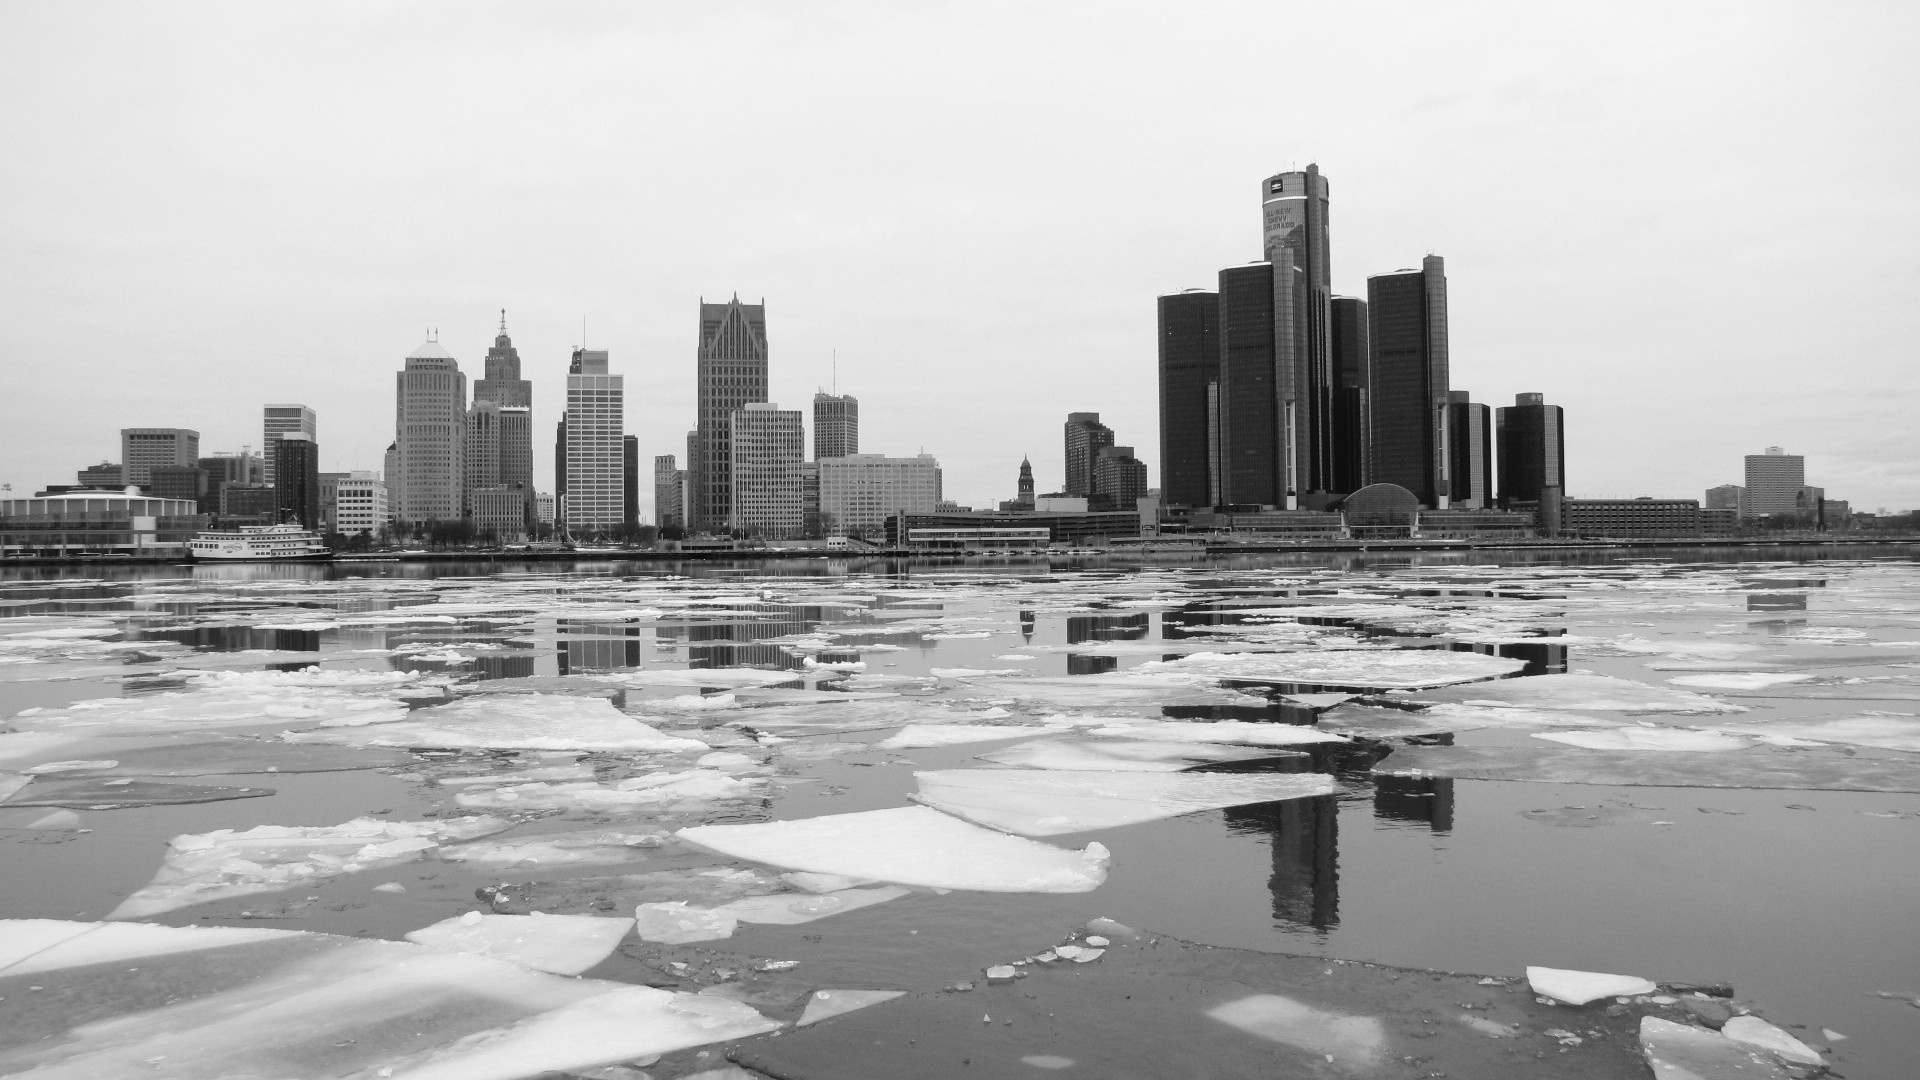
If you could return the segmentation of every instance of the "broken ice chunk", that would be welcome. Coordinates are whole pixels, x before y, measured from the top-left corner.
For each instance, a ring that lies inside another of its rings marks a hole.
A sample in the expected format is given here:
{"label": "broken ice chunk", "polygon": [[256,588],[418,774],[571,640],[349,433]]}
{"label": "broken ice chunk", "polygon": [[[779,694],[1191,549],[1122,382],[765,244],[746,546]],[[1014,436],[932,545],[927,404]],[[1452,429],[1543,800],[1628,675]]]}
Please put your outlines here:
{"label": "broken ice chunk", "polygon": [[472,953],[512,962],[536,970],[563,975],[578,975],[604,960],[634,926],[632,919],[568,915],[505,915],[472,911],[403,935],[409,941],[440,950]]}
{"label": "broken ice chunk", "polygon": [[0,829],[47,830],[74,830],[80,827],[81,817],[69,809],[48,810],[42,806],[15,810],[0,809]]}
{"label": "broken ice chunk", "polygon": [[1346,1014],[1320,1009],[1280,995],[1260,994],[1229,1002],[1208,1011],[1207,1016],[1245,1032],[1326,1058],[1329,1062],[1350,1067],[1376,1065],[1384,1059],[1387,1046],[1385,1027],[1378,1018]]}
{"label": "broken ice chunk", "polygon": [[586,831],[525,836],[444,846],[437,854],[444,859],[495,867],[531,866],[546,869],[561,866],[599,866],[646,860],[640,848],[657,846],[664,834],[632,834],[608,831]]}
{"label": "broken ice chunk", "polygon": [[1750,740],[1715,732],[1676,728],[1632,726],[1597,730],[1568,730],[1533,733],[1530,737],[1585,748],[1607,750],[1623,750],[1717,752],[1743,749],[1752,745]]}
{"label": "broken ice chunk", "polygon": [[803,891],[819,894],[835,892],[875,883],[872,879],[862,879],[838,875],[801,872],[792,872],[779,875],[782,880]]}
{"label": "broken ice chunk", "polygon": [[1869,712],[1857,715],[1827,719],[1783,720],[1717,725],[1715,730],[1728,734],[1793,745],[1796,740],[1847,744],[1920,753],[1920,718],[1910,714],[1878,712]]}
{"label": "broken ice chunk", "polygon": [[911,725],[892,736],[875,744],[880,749],[924,748],[1020,738],[1041,734],[1071,730],[1071,725],[1000,725],[919,723]]}
{"label": "broken ice chunk", "polygon": [[642,903],[636,908],[636,931],[643,940],[662,943],[679,944],[723,939],[731,936],[738,924],[738,919],[728,912],[690,907],[686,901]]}
{"label": "broken ice chunk", "polygon": [[1454,703],[1501,707],[1641,713],[1701,714],[1746,712],[1746,708],[1701,695],[1607,676],[1587,674],[1553,674],[1511,678],[1483,684],[1416,691],[1410,700],[1433,703]]}
{"label": "broken ice chunk", "polygon": [[1234,681],[1323,685],[1375,689],[1431,687],[1496,678],[1524,669],[1525,661],[1476,653],[1433,650],[1335,650],[1326,649],[1278,653],[1199,653],[1169,661],[1149,661],[1131,671],[1141,674],[1161,673],[1199,675]]}
{"label": "broken ice chunk", "polygon": [[523,784],[494,789],[463,792],[454,798],[461,806],[508,810],[572,809],[608,813],[654,809],[676,810],[695,809],[711,801],[752,796],[767,782],[763,777],[734,778],[716,770],[696,769],[650,774],[608,784],[587,782]]}
{"label": "broken ice chunk", "polygon": [[925,807],[914,806],[767,823],[699,826],[680,830],[676,836],[692,844],[736,858],[798,870],[941,888],[1007,892],[1087,892],[1104,882],[1110,853],[1096,842],[1079,853],[992,831]]}
{"label": "broken ice chunk", "polygon": [[1265,698],[1218,686],[1216,680],[1205,676],[1172,674],[1142,675],[1136,670],[1060,678],[983,678],[971,682],[968,689],[975,694],[1041,703],[1059,707],[1098,708],[1114,707],[1219,706],[1233,705],[1262,707],[1268,704]]}
{"label": "broken ice chunk", "polygon": [[1639,1033],[1642,1051],[1657,1080],[1789,1080],[1790,1074],[1777,1064],[1729,1039],[1721,1033],[1652,1016],[1642,1016]]}
{"label": "broken ice chunk", "polygon": [[1732,1017],[1722,1026],[1721,1033],[1735,1042],[1761,1049],[1791,1063],[1823,1067],[1824,1061],[1820,1054],[1784,1030],[1756,1016],[1744,1015]]}
{"label": "broken ice chunk", "polygon": [[1091,727],[1086,734],[1102,737],[1134,739],[1146,741],[1173,741],[1239,744],[1282,747],[1323,743],[1344,743],[1350,741],[1344,736],[1306,726],[1280,723],[1256,723],[1237,721],[1202,722],[1154,721]]}
{"label": "broken ice chunk", "polygon": [[1815,677],[1809,674],[1740,672],[1717,672],[1708,674],[1688,675],[1670,677],[1667,681],[1675,685],[1716,689],[1749,690],[1763,690],[1774,686],[1808,680]]}
{"label": "broken ice chunk", "polygon": [[836,990],[816,990],[809,1000],[796,1026],[801,1027],[902,996],[906,991],[868,990]]}
{"label": "broken ice chunk", "polygon": [[1177,772],[1201,765],[1233,761],[1268,760],[1280,757],[1305,758],[1303,754],[1285,750],[1187,742],[1161,742],[1126,739],[1103,741],[1073,741],[1061,739],[1038,739],[979,756],[983,760],[1034,769],[1077,771]]}
{"label": "broken ice chunk", "polygon": [[593,766],[583,761],[570,764],[544,766],[515,770],[442,777],[436,780],[437,785],[452,787],[470,787],[478,785],[502,785],[554,781],[593,780],[595,773]]}
{"label": "broken ice chunk", "polygon": [[747,897],[730,902],[717,909],[743,922],[779,925],[795,925],[893,900],[908,895],[908,890],[894,886],[844,890],[824,894],[788,893]]}
{"label": "broken ice chunk", "polygon": [[0,970],[10,977],[113,962],[121,962],[300,936],[296,931],[230,927],[166,927],[140,923],[84,922],[34,919],[26,920],[0,920]]}
{"label": "broken ice chunk", "polygon": [[84,809],[114,809],[147,806],[192,804],[272,796],[277,792],[273,788],[187,785],[129,780],[92,780],[58,782],[40,781],[3,800],[6,806],[54,806]]}
{"label": "broken ice chunk", "polygon": [[260,826],[244,831],[226,830],[177,836],[170,843],[167,857],[152,882],[132,894],[107,916],[111,919],[135,918],[220,899],[270,892],[323,881],[339,875],[413,861],[446,841],[472,838],[503,830],[509,823],[494,817],[469,817],[417,822],[388,821],[365,816],[334,827]]}
{"label": "broken ice chunk", "polygon": [[487,694],[414,711],[403,720],[348,728],[329,727],[282,736],[289,742],[336,743],[341,745],[493,749],[614,750],[673,753],[708,750],[705,743],[667,735],[623,713],[604,700],[570,694]]}
{"label": "broken ice chunk", "polygon": [[967,769],[915,773],[920,789],[915,801],[990,827],[1031,836],[1047,836],[1127,825],[1205,810],[1333,794],[1333,778],[1320,774],[1279,774],[1060,772],[1027,770]]}
{"label": "broken ice chunk", "polygon": [[1525,972],[1534,993],[1571,1005],[1583,1005],[1600,998],[1649,994],[1658,991],[1653,982],[1637,977],[1534,966],[1528,966]]}
{"label": "broken ice chunk", "polygon": [[1467,779],[1630,786],[1749,788],[1899,792],[1920,792],[1920,762],[1859,757],[1831,751],[1750,751],[1738,753],[1646,752],[1495,746],[1466,747],[1419,746],[1396,748],[1391,755],[1371,768],[1376,775],[1429,775]]}

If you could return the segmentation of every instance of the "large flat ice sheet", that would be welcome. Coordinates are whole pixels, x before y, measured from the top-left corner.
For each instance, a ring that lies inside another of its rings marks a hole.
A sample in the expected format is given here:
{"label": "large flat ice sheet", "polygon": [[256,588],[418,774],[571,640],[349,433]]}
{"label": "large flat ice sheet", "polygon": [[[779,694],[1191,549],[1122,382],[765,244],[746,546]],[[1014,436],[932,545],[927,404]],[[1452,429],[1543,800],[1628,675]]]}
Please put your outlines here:
{"label": "large flat ice sheet", "polygon": [[1085,708],[1240,705],[1257,707],[1267,704],[1265,699],[1215,685],[1215,680],[1202,676],[1169,674],[1145,675],[1130,671],[1071,677],[985,678],[972,681],[958,691],[968,696],[1029,701],[1064,708]]}
{"label": "large flat ice sheet", "polygon": [[1200,675],[1232,681],[1299,684],[1380,689],[1432,687],[1502,677],[1525,668],[1524,661],[1476,653],[1439,650],[1410,650],[1360,649],[1356,650],[1315,650],[1279,653],[1200,653],[1174,660],[1148,662],[1133,670],[1140,672]]}
{"label": "large flat ice sheet", "polygon": [[1413,774],[1472,779],[1605,785],[1901,792],[1920,792],[1920,762],[1859,758],[1835,751],[1770,749],[1761,747],[1732,752],[1684,752],[1650,753],[1638,751],[1516,747],[1446,747],[1402,746],[1373,767],[1373,772],[1386,775]]}
{"label": "large flat ice sheet", "polygon": [[436,949],[471,953],[504,960],[535,970],[574,976],[602,962],[634,927],[630,918],[543,914],[517,915],[470,911],[403,935],[411,942]]}
{"label": "large flat ice sheet", "polygon": [[[501,960],[403,943],[302,933],[148,927],[118,950],[86,931],[43,951],[32,974],[0,980],[0,1075],[56,1080],[138,1076],[166,1080],[286,1080],[291,1077],[391,1077],[397,1080],[503,1080],[579,1070],[770,1031],[780,1026],[737,1001],[543,973]],[[127,959],[138,959],[140,979],[126,978]],[[0,922],[0,942],[12,937],[12,924]]]}
{"label": "large flat ice sheet", "polygon": [[915,772],[920,788],[915,801],[990,827],[1031,836],[1051,836],[1127,825],[1207,810],[1332,794],[1336,789],[1331,777],[1320,774],[1262,774],[1099,772],[970,769]]}
{"label": "large flat ice sheet", "polygon": [[699,741],[667,735],[619,711],[604,699],[564,694],[529,694],[525,695],[488,695],[415,711],[402,721],[355,727],[328,727],[286,735],[287,741],[368,746],[497,749],[589,750],[659,752],[704,752],[709,748]]}
{"label": "large flat ice sheet", "polygon": [[1589,749],[1673,752],[1720,752],[1744,749],[1752,745],[1752,740],[1717,732],[1668,727],[1624,726],[1600,730],[1562,730],[1532,733],[1533,738]]}
{"label": "large flat ice sheet", "polygon": [[1303,725],[1233,721],[1205,722],[1168,721],[1141,722],[1114,724],[1089,728],[1086,733],[1092,736],[1166,742],[1216,743],[1284,747],[1349,742],[1346,736]]}
{"label": "large flat ice sheet", "polygon": [[875,744],[879,749],[900,749],[925,748],[1022,738],[1071,730],[1071,725],[1059,724],[1036,725],[1018,724],[941,724],[923,723],[908,726],[899,732]]}
{"label": "large flat ice sheet", "polygon": [[1091,891],[1105,881],[1109,852],[1097,842],[1075,852],[985,829],[927,807],[914,806],[757,824],[696,826],[678,831],[680,839],[728,856],[795,870],[929,887],[986,891],[1075,893]]}
{"label": "large flat ice sheet", "polygon": [[1108,772],[1177,772],[1208,764],[1277,758],[1283,756],[1306,757],[1294,751],[1186,741],[1150,741],[1127,739],[1095,740],[1037,739],[979,756],[982,760],[1033,769]]}
{"label": "large flat ice sheet", "polygon": [[690,808],[714,801],[755,795],[761,791],[767,780],[758,777],[736,778],[714,769],[690,769],[635,777],[609,784],[589,782],[533,783],[462,792],[454,797],[460,805],[471,808],[527,811],[557,809],[596,812]]}
{"label": "large flat ice sheet", "polygon": [[1557,674],[1510,678],[1491,683],[1418,691],[1410,698],[1423,702],[1560,710],[1642,713],[1703,714],[1745,712],[1745,708],[1702,695],[1601,675]]}
{"label": "large flat ice sheet", "polygon": [[191,679],[195,689],[131,697],[88,699],[63,708],[36,708],[24,710],[11,721],[18,729],[79,735],[163,734],[273,724],[302,726],[323,723],[359,724],[398,720],[406,715],[407,706],[394,695],[412,684],[411,675],[393,673],[397,678],[376,680],[323,677],[337,674],[310,668],[311,675],[301,672],[203,672]]}
{"label": "large flat ice sheet", "polygon": [[504,829],[508,824],[496,818],[470,817],[411,822],[363,817],[332,827],[260,826],[244,831],[226,830],[177,836],[170,843],[164,862],[152,882],[131,895],[109,914],[110,919],[138,918],[214,900],[276,891],[325,880],[343,874],[399,864],[420,858],[446,841],[474,838]]}
{"label": "large flat ice sheet", "polygon": [[1716,725],[1716,731],[1768,741],[1776,740],[1786,742],[1801,740],[1819,743],[1839,743],[1920,753],[1920,718],[1910,714],[1888,713],[1863,713],[1858,715],[1816,720],[1785,720]]}
{"label": "large flat ice sheet", "polygon": [[1533,709],[1452,704],[1437,704],[1414,710],[1356,704],[1348,704],[1323,712],[1316,717],[1317,727],[1345,735],[1378,738],[1386,738],[1498,728],[1555,727],[1599,727],[1616,725],[1623,722],[1576,713]]}
{"label": "large flat ice sheet", "polygon": [[642,849],[659,845],[664,834],[652,835],[600,830],[581,832],[550,833],[445,845],[435,853],[442,859],[495,868],[546,869],[567,866],[604,866],[643,861],[647,858]]}

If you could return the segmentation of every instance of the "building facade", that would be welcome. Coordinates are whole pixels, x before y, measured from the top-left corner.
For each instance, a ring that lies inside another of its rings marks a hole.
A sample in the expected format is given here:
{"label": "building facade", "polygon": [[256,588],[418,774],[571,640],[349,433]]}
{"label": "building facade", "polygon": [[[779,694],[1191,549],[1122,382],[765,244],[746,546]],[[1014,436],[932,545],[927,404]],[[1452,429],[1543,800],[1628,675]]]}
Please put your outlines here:
{"label": "building facade", "polygon": [[1447,466],[1447,410],[1450,386],[1446,282],[1442,257],[1426,256],[1420,268],[1369,277],[1367,307],[1369,321],[1371,441],[1369,482],[1394,484],[1413,492],[1425,507],[1445,508],[1453,489]]}
{"label": "building facade", "polygon": [[858,424],[858,399],[850,395],[840,395],[817,392],[812,402],[813,424],[813,458],[817,460],[845,457],[859,454]]}
{"label": "building facade", "polygon": [[386,484],[372,471],[354,471],[335,483],[335,530],[350,537],[357,534],[378,535],[389,522],[389,510]]}
{"label": "building facade", "polygon": [[142,555],[181,554],[202,521],[193,501],[99,492],[80,492],[18,499],[0,499],[0,550],[6,554],[55,556],[79,552]]}
{"label": "building facade", "polygon": [[574,349],[568,375],[564,458],[565,464],[565,488],[560,510],[564,523],[570,534],[617,531],[625,520],[624,397],[624,376],[611,374],[606,350]]}
{"label": "building facade", "polygon": [[463,517],[465,498],[466,379],[453,356],[432,340],[423,343],[405,358],[403,369],[396,375],[396,471],[387,473],[396,519],[413,525],[430,521],[452,521]]}
{"label": "building facade", "polygon": [[1108,446],[1100,449],[1095,456],[1092,499],[1096,509],[1117,510],[1135,506],[1137,500],[1145,496],[1148,490],[1147,467],[1135,457],[1131,446]]}
{"label": "building facade", "polygon": [[1219,387],[1219,293],[1210,290],[1191,289],[1157,298],[1159,427],[1163,498],[1170,506],[1211,506],[1216,502],[1215,479],[1217,447],[1215,412]]}
{"label": "building facade", "polygon": [[1272,265],[1262,262],[1223,269],[1218,278],[1220,351],[1216,410],[1215,504],[1282,506],[1288,503],[1283,439],[1285,416],[1280,402],[1275,343]]}
{"label": "building facade", "polygon": [[272,485],[275,481],[274,463],[274,443],[285,434],[301,434],[317,444],[317,415],[312,408],[299,404],[269,404],[263,408],[263,423],[262,456],[266,470],[263,482]]}
{"label": "building facade", "polygon": [[1764,454],[1745,456],[1745,486],[1747,493],[1747,514],[1753,518],[1796,514],[1799,509],[1799,492],[1805,485],[1804,456],[1786,454],[1780,446],[1767,447]]}
{"label": "building facade", "polygon": [[1286,508],[1295,508],[1301,495],[1332,491],[1334,380],[1331,347],[1330,249],[1328,228],[1329,184],[1312,163],[1304,170],[1276,174],[1262,182],[1263,254],[1271,270],[1271,300],[1279,485]]}
{"label": "building facade", "polygon": [[[144,487],[150,482],[150,471],[153,466],[196,466],[199,456],[199,432],[189,429],[167,428],[128,428],[121,430],[121,485],[138,485]],[[81,483],[87,482],[83,475]]]}
{"label": "building facade", "polygon": [[1331,348],[1336,381],[1332,439],[1333,445],[1332,486],[1337,493],[1350,493],[1370,484],[1370,456],[1372,440],[1371,387],[1368,311],[1366,300],[1348,297],[1333,297],[1331,304],[1332,319]]}
{"label": "building facade", "polygon": [[121,463],[102,463],[79,470],[76,475],[77,484],[82,487],[121,489],[129,483],[125,478],[125,469]]}
{"label": "building facade", "polygon": [[657,455],[654,459],[654,487],[655,521],[660,528],[684,528],[684,516],[681,504],[683,499],[684,472],[678,468],[676,455]]}
{"label": "building facade", "polygon": [[1468,391],[1451,390],[1448,397],[1447,415],[1449,495],[1449,507],[1460,509],[1484,509],[1492,506],[1494,498],[1494,459],[1493,424],[1490,407],[1472,402]]}
{"label": "building facade", "polygon": [[639,506],[640,474],[638,440],[636,436],[624,435],[622,441],[623,484],[622,499],[622,524],[629,530],[639,527]]}
{"label": "building facade", "polygon": [[471,516],[476,535],[491,538],[498,543],[515,543],[525,540],[529,533],[529,509],[531,505],[531,494],[525,487],[518,485],[494,485],[474,489],[470,494]]}
{"label": "building facade", "polygon": [[890,457],[882,455],[852,455],[817,460],[820,529],[827,534],[860,534],[874,538],[883,532],[888,517],[897,514],[929,514],[937,512],[942,496],[942,472],[936,457],[926,453],[910,457]]}
{"label": "building facade", "polygon": [[1566,486],[1563,409],[1559,406],[1546,405],[1540,393],[1517,394],[1515,405],[1496,410],[1495,422],[1498,457],[1499,499],[1504,506],[1519,502],[1540,503],[1549,488],[1564,496]]}
{"label": "building facade", "polygon": [[749,403],[767,402],[768,352],[764,305],[743,305],[736,296],[726,304],[700,304],[700,330],[697,357],[697,417],[694,442],[689,451],[688,529],[696,531],[725,531],[729,526],[733,509],[731,447],[733,414]]}
{"label": "building facade", "polygon": [[1099,449],[1114,445],[1114,432],[1100,421],[1098,412],[1076,412],[1070,413],[1064,428],[1064,450],[1065,480],[1063,490],[1068,495],[1089,496],[1093,494],[1093,462]]}
{"label": "building facade", "polygon": [[729,445],[726,456],[730,473],[727,484],[731,501],[726,515],[731,528],[766,538],[799,537],[804,527],[800,467],[806,451],[802,415],[798,410],[783,410],[771,402],[750,402],[735,411],[731,417]]}
{"label": "building facade", "polygon": [[283,432],[272,445],[275,480],[273,486],[276,493],[275,510],[280,521],[294,522],[309,530],[323,529],[317,444],[301,432]]}
{"label": "building facade", "polygon": [[208,493],[208,473],[197,465],[190,466],[166,465],[155,465],[150,468],[150,483],[144,488],[144,494],[154,498],[194,501],[197,506],[202,504]]}
{"label": "building facade", "polygon": [[1739,485],[1728,484],[1709,489],[1705,492],[1703,509],[1722,510],[1733,510],[1737,518],[1743,519],[1748,516],[1746,505],[1746,489]]}

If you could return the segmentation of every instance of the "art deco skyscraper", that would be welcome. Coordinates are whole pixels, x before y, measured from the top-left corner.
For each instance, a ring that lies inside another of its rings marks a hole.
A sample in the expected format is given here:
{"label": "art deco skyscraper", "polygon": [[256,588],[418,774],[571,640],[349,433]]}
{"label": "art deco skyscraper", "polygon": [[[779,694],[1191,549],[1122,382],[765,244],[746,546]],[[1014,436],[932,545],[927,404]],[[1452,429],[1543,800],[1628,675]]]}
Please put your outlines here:
{"label": "art deco skyscraper", "polygon": [[573,351],[567,379],[567,405],[564,442],[565,472],[565,494],[561,515],[568,530],[577,537],[587,533],[617,531],[624,521],[626,477],[624,447],[624,376],[609,374],[607,351],[578,348]]}
{"label": "art deco skyscraper", "polygon": [[1210,290],[1190,289],[1158,298],[1158,346],[1160,455],[1164,501],[1169,505],[1194,507],[1215,505],[1217,453],[1215,411],[1219,378],[1219,294]]}
{"label": "art deco skyscraper", "polygon": [[1262,185],[1264,256],[1272,268],[1273,336],[1278,462],[1284,508],[1296,508],[1301,495],[1332,492],[1334,406],[1336,382],[1331,350],[1331,300],[1328,229],[1329,185],[1312,163],[1303,171],[1286,172],[1267,178]]}
{"label": "art deco skyscraper", "polygon": [[531,440],[531,382],[521,377],[521,360],[507,332],[503,309],[498,333],[485,358],[485,377],[473,383],[473,404],[469,413],[467,480],[469,493],[480,488],[517,488],[524,493],[525,507],[520,531],[531,528],[534,518]]}
{"label": "art deco skyscraper", "polygon": [[858,454],[858,399],[852,396],[817,392],[813,399],[813,443],[815,460],[842,457]]}
{"label": "art deco skyscraper", "polygon": [[736,295],[727,304],[700,304],[700,329],[697,356],[697,418],[694,445],[690,447],[688,528],[693,531],[721,531],[728,528],[733,508],[731,449],[732,414],[748,404],[767,401],[768,355],[764,305],[743,305]]}
{"label": "art deco skyscraper", "polygon": [[1498,450],[1499,499],[1506,507],[1518,502],[1538,502],[1547,488],[1565,489],[1564,417],[1562,407],[1545,405],[1542,393],[1517,394],[1515,406],[1496,409],[1496,434]]}
{"label": "art deco skyscraper", "polygon": [[484,360],[485,376],[473,384],[473,400],[489,400],[506,407],[531,407],[531,381],[522,378],[521,360],[507,332],[504,309],[502,309],[498,333]]}
{"label": "art deco skyscraper", "polygon": [[389,490],[396,501],[395,516],[399,522],[453,521],[463,516],[465,499],[464,446],[467,386],[454,357],[431,339],[409,354],[396,378],[396,436],[398,477],[389,476]]}
{"label": "art deco skyscraper", "polygon": [[1412,492],[1424,506],[1443,509],[1452,492],[1447,466],[1446,428],[1449,382],[1446,283],[1443,258],[1426,256],[1420,270],[1405,270],[1368,278],[1368,298],[1372,431],[1370,483],[1394,483]]}

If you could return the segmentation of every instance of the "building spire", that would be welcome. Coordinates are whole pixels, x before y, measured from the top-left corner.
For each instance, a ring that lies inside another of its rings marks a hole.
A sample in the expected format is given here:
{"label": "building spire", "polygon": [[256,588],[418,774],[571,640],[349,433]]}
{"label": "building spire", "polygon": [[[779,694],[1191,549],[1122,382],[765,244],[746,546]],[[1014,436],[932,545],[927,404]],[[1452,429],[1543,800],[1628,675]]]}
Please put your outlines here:
{"label": "building spire", "polygon": [[500,326],[499,328],[502,335],[507,334],[506,319],[506,309],[502,308],[501,313]]}

